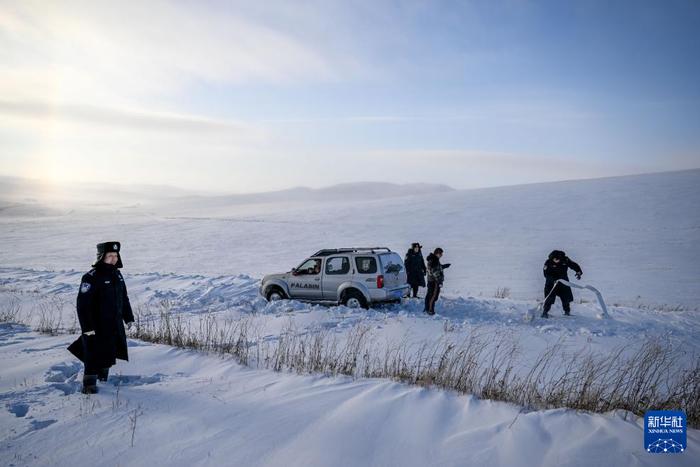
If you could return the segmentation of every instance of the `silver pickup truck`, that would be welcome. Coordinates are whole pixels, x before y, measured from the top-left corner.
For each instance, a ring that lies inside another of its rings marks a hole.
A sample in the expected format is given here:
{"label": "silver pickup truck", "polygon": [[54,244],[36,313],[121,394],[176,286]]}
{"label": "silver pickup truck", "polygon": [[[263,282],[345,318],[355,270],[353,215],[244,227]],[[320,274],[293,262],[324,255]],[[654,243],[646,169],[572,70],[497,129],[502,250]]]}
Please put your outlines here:
{"label": "silver pickup truck", "polygon": [[268,275],[263,278],[260,289],[260,294],[270,301],[285,299],[296,299],[306,301],[340,304],[355,308],[367,308],[374,303],[399,301],[409,293],[403,259],[396,253],[385,247],[370,247],[368,248],[348,248],[320,250],[305,260],[297,267],[286,273]]}

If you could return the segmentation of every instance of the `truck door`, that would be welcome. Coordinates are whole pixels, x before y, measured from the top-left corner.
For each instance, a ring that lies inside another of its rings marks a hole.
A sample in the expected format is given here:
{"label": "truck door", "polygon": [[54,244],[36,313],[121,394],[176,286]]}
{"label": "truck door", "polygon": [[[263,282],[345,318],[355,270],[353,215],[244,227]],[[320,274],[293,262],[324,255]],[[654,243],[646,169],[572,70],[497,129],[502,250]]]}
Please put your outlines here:
{"label": "truck door", "polygon": [[326,259],[323,281],[323,299],[335,301],[339,300],[338,293],[338,288],[342,283],[351,279],[353,273],[350,262],[349,257],[345,256],[331,256]]}
{"label": "truck door", "polygon": [[289,289],[292,298],[311,300],[322,300],[321,280],[322,276],[321,272],[322,262],[322,258],[310,258],[302,263],[299,267],[296,268],[289,282]]}

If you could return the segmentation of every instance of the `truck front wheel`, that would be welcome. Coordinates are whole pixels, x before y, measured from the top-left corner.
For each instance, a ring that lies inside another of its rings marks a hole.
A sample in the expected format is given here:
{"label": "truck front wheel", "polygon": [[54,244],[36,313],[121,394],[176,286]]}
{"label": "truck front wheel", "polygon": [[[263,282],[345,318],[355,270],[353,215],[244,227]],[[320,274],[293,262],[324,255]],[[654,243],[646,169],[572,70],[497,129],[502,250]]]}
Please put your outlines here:
{"label": "truck front wheel", "polygon": [[286,296],[284,292],[281,288],[276,286],[272,286],[267,290],[266,294],[266,298],[269,302],[282,300],[286,298]]}

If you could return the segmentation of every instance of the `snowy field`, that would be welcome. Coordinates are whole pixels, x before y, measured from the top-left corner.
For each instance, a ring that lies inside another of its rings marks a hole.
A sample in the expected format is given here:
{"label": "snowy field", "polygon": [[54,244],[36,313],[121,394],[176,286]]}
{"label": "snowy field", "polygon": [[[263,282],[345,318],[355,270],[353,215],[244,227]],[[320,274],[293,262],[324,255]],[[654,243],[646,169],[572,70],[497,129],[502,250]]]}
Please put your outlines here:
{"label": "snowy field", "polygon": [[227,360],[163,346],[130,341],[131,363],[121,365],[96,397],[79,395],[79,364],[66,357],[65,348],[71,337],[46,337],[20,327],[0,326],[3,369],[0,390],[6,409],[0,416],[0,464],[5,465],[91,465],[388,466],[541,465],[546,466],[697,465],[700,432],[690,430],[688,453],[673,456],[647,455],[643,450],[641,421],[618,414],[594,415],[562,409],[521,413],[516,406],[381,380],[288,375],[247,369]]}
{"label": "snowy field", "polygon": [[[382,379],[303,376],[242,367],[230,359],[130,340],[131,363],[120,362],[101,394],[89,399],[78,394],[80,367],[65,350],[76,325],[74,303],[81,275],[89,268],[97,241],[122,240],[125,275],[132,303],[142,317],[156,316],[164,309],[193,328],[208,320],[248,323],[251,346],[272,345],[291,329],[300,334],[326,333],[342,342],[360,327],[368,331],[367,347],[377,354],[402,345],[410,351],[427,342],[461,341],[474,335],[505,336],[517,347],[517,371],[524,371],[556,345],[564,354],[633,352],[652,339],[675,350],[674,366],[691,369],[700,354],[700,170],[683,172],[464,191],[422,185],[419,197],[382,185],[348,186],[336,190],[292,192],[240,197],[188,195],[139,197],[139,192],[94,204],[67,197],[60,205],[49,205],[38,196],[29,199],[17,186],[0,191],[0,307],[31,326],[58,330],[59,336],[40,335],[25,327],[4,325],[0,334],[0,395],[5,409],[0,415],[1,465],[153,465],[481,465],[487,460],[501,465],[697,465],[700,432],[689,429],[689,452],[674,457],[652,456],[643,452],[642,420],[624,411],[595,414],[562,409],[536,411],[432,388],[411,386]],[[260,279],[265,273],[287,271],[319,248],[364,245],[388,246],[402,254],[412,241],[421,241],[426,251],[441,245],[453,267],[446,272],[445,294],[433,318],[423,314],[420,300],[366,311],[286,302],[267,304],[257,293]],[[584,268],[583,281],[599,288],[608,302],[611,319],[600,319],[595,297],[576,290],[572,317],[562,317],[556,304],[552,319],[526,322],[523,315],[536,307],[543,285],[541,265],[551,249],[563,249]],[[510,298],[493,298],[495,290],[508,287]]]}
{"label": "snowy field", "polygon": [[585,280],[600,289],[611,303],[699,308],[700,240],[700,169],[674,173],[460,191],[426,190],[418,196],[398,197],[395,190],[373,186],[368,200],[362,185],[329,198],[322,192],[297,199],[286,191],[273,195],[218,197],[150,197],[114,192],[112,202],[101,200],[91,192],[56,205],[18,189],[3,192],[0,214],[0,266],[42,270],[86,270],[94,257],[94,245],[100,239],[115,238],[123,242],[125,273],[150,272],[216,276],[246,274],[258,279],[269,272],[286,271],[320,248],[351,246],[387,246],[403,254],[412,241],[421,241],[426,254],[437,246],[445,248],[445,262],[452,262],[444,292],[452,296],[492,296],[498,287],[508,287],[514,299],[539,299],[542,288],[541,268],[548,252],[560,248],[583,266]]}

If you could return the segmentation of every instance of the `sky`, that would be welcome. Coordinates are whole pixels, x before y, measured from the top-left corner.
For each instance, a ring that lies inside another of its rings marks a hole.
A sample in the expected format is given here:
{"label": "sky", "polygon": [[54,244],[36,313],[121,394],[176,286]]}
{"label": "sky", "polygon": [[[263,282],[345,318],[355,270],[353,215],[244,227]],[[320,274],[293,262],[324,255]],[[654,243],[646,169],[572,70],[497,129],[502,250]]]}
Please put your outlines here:
{"label": "sky", "polygon": [[700,166],[700,2],[696,1],[401,1],[159,1],[137,2],[0,0],[0,175],[27,177],[50,183],[91,182],[171,185],[193,190],[240,193],[281,189],[296,186],[319,187],[348,182],[443,183],[458,189],[696,168]]}

